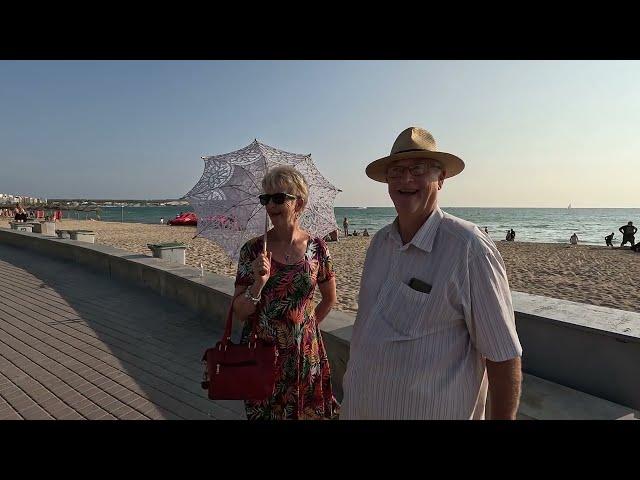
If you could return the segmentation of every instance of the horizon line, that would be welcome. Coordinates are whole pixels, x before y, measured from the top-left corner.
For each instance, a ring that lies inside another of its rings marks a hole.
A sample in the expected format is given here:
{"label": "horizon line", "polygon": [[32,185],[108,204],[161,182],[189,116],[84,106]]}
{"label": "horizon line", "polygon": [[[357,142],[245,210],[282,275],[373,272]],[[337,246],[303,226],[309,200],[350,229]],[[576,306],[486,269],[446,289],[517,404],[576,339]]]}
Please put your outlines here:
{"label": "horizon line", "polygon": [[[489,206],[472,206],[466,205],[462,206],[450,205],[438,205],[442,208],[468,208],[513,209],[521,208],[522,209],[563,209],[567,210],[582,209],[640,209],[640,206],[573,206],[570,208],[563,206],[553,207],[555,206],[497,206],[493,205]],[[134,202],[160,202],[183,201],[187,201],[184,197],[176,198],[137,198],[90,198],[77,196],[79,197],[42,197],[48,199],[48,201],[76,201],[80,200],[85,201],[117,201],[121,202],[125,201]],[[394,208],[394,205],[334,205],[334,208]]]}

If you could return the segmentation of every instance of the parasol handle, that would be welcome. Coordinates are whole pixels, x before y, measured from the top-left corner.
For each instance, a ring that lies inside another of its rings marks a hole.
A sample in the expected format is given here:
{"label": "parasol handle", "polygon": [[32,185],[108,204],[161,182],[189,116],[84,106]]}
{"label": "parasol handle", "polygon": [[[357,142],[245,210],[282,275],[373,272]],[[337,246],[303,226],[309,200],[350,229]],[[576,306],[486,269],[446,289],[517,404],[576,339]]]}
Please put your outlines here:
{"label": "parasol handle", "polygon": [[267,252],[267,241],[268,221],[268,213],[265,206],[265,226],[264,235],[263,248],[263,252],[266,256]]}

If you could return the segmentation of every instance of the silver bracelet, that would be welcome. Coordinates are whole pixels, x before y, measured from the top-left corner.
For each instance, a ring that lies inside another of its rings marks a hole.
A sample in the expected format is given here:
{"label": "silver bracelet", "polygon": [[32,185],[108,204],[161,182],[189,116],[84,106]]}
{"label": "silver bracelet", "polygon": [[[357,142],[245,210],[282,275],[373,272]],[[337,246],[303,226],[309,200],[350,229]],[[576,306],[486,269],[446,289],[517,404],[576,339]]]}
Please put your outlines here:
{"label": "silver bracelet", "polygon": [[257,305],[259,302],[261,298],[261,294],[257,294],[259,295],[257,297],[253,297],[250,291],[251,286],[249,286],[246,290],[244,295],[246,299],[253,303],[253,305]]}

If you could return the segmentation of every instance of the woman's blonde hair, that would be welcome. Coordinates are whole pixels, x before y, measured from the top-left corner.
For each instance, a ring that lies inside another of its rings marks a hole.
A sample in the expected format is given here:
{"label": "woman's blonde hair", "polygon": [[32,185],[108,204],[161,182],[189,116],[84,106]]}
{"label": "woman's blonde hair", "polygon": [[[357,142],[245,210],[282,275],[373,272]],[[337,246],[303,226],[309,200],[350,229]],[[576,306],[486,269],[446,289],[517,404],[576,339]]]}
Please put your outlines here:
{"label": "woman's blonde hair", "polygon": [[293,167],[286,165],[272,168],[264,177],[262,181],[262,186],[263,190],[270,190],[274,191],[280,189],[284,189],[285,193],[289,193],[301,198],[303,202],[301,212],[306,207],[309,196],[308,184],[304,176]]}

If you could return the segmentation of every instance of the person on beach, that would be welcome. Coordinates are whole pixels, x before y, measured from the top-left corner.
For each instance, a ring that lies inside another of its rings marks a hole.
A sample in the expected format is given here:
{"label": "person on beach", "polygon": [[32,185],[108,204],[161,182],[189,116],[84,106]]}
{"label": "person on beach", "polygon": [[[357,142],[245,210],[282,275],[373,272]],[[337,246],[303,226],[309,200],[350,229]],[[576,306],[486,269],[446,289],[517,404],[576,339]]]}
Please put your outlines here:
{"label": "person on beach", "polygon": [[635,238],[634,238],[636,231],[637,233],[637,228],[634,226],[632,221],[629,221],[628,224],[623,226],[619,228],[619,232],[623,234],[622,242],[620,246],[624,246],[628,242],[633,246],[635,242]]}
{"label": "person on beach", "polygon": [[612,231],[611,234],[605,237],[606,246],[609,246],[613,248],[613,242],[614,234]]}
{"label": "person on beach", "polygon": [[28,220],[28,216],[25,209],[19,204],[16,204],[15,214],[14,216],[14,220],[18,222],[25,222]]}
{"label": "person on beach", "polygon": [[348,230],[349,224],[347,217],[344,217],[343,224],[344,236],[347,237],[349,236]]}
{"label": "person on beach", "polygon": [[511,230],[507,230],[506,239],[505,237],[506,241],[513,241],[513,239],[512,235]]}
{"label": "person on beach", "polygon": [[165,218],[161,217],[160,222],[161,225],[165,224],[164,223],[164,219]]}
{"label": "person on beach", "polygon": [[369,237],[370,235],[367,229],[365,228],[362,235],[364,237]]}
{"label": "person on beach", "polygon": [[353,234],[352,234],[354,237],[359,235],[359,232],[358,234],[357,230],[354,229]]}
{"label": "person on beach", "polygon": [[[251,239],[241,248],[235,284],[234,314],[244,323],[241,342],[247,344],[254,322],[258,321],[257,334],[259,338],[276,342],[278,357],[274,395],[263,401],[245,401],[248,420],[303,419],[329,419],[337,417],[339,406],[332,393],[330,366],[318,325],[327,315],[336,302],[336,285],[332,262],[326,243],[320,238],[313,238],[300,227],[299,219],[309,199],[308,185],[302,174],[289,165],[272,168],[261,181],[264,194],[260,195],[260,203],[265,206],[274,227],[266,233],[268,254],[263,253],[264,235]],[[323,299],[314,307],[314,293],[317,286]]]}
{"label": "person on beach", "polygon": [[389,155],[371,163],[366,168],[366,175],[375,181],[387,183],[389,195],[397,211],[396,219],[373,235],[365,260],[361,281],[357,315],[353,330],[348,364],[343,380],[344,394],[340,419],[484,419],[487,391],[490,395],[490,419],[515,419],[520,395],[522,350],[518,337],[505,265],[494,243],[476,225],[443,212],[438,205],[438,195],[446,179],[461,173],[465,162],[451,154],[437,151],[433,136],[423,128],[410,127],[399,134]]}
{"label": "person on beach", "polygon": [[570,238],[570,244],[575,245],[577,245],[579,240],[577,234],[575,233],[573,233]]}
{"label": "person on beach", "polygon": [[489,235],[487,234],[489,234],[488,227],[485,226],[484,229],[485,234]]}

